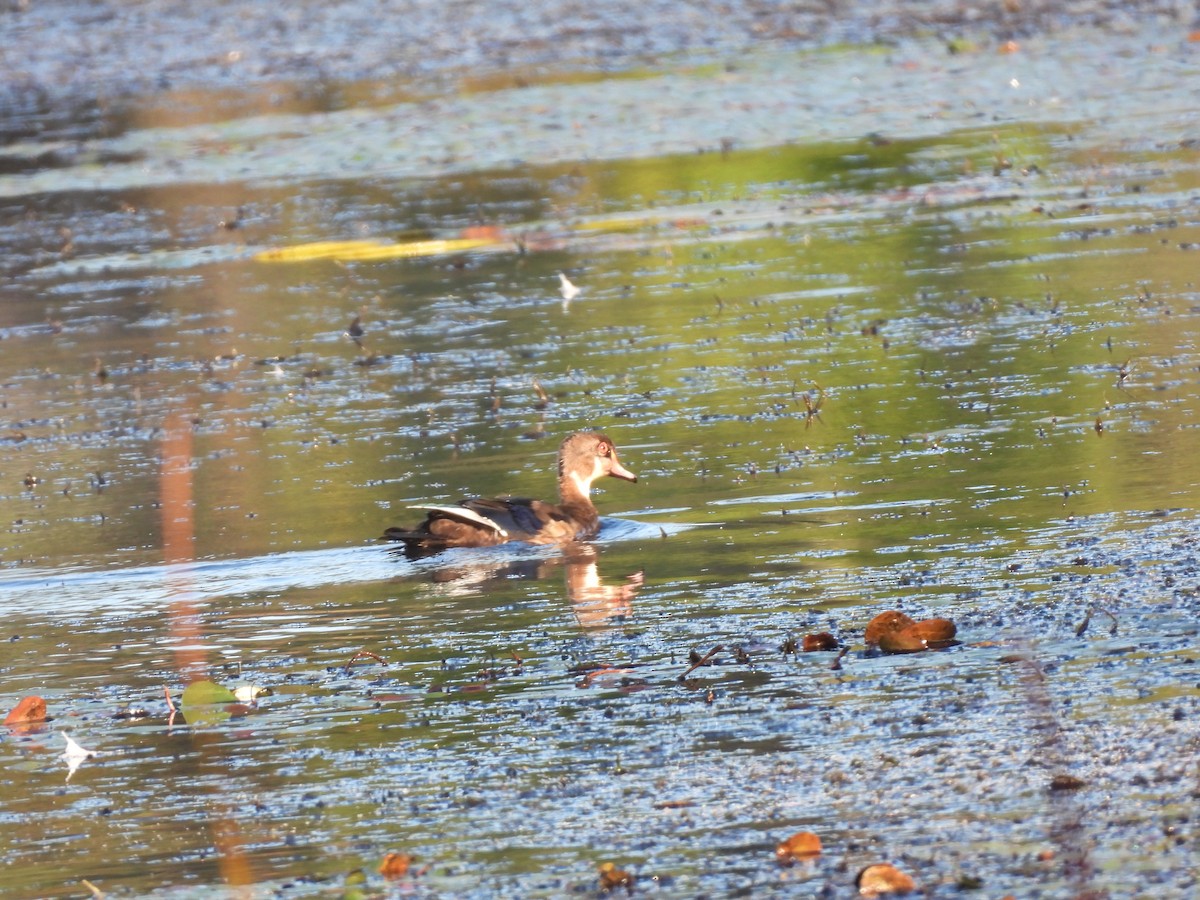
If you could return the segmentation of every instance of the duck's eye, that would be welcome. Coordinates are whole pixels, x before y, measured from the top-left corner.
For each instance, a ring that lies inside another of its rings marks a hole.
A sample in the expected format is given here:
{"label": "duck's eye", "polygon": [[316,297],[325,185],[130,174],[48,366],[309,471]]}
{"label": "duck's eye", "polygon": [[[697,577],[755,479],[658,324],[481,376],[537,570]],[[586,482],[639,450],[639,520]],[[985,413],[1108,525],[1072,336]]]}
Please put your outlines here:
{"label": "duck's eye", "polygon": [[598,445],[597,452],[599,456],[608,457],[611,455],[611,447],[607,443],[602,442]]}

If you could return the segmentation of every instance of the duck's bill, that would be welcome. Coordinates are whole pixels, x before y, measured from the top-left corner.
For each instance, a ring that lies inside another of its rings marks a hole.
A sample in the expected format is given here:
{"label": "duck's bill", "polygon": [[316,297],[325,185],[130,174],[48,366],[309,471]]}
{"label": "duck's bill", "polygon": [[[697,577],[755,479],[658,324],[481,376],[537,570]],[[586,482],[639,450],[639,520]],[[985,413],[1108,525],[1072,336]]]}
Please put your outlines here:
{"label": "duck's bill", "polygon": [[627,481],[636,483],[638,479],[636,475],[623,467],[614,458],[611,462],[611,467],[609,473],[610,476],[619,478]]}

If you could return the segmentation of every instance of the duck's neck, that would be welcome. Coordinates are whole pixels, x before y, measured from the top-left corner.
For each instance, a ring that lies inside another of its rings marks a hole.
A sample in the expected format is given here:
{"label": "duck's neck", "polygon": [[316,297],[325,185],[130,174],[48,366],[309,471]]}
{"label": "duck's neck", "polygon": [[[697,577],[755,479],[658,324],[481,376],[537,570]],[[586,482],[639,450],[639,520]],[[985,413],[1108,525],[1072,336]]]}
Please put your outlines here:
{"label": "duck's neck", "polygon": [[558,486],[561,506],[574,510],[583,510],[595,517],[595,508],[590,498],[590,481],[574,473],[569,473],[560,477]]}

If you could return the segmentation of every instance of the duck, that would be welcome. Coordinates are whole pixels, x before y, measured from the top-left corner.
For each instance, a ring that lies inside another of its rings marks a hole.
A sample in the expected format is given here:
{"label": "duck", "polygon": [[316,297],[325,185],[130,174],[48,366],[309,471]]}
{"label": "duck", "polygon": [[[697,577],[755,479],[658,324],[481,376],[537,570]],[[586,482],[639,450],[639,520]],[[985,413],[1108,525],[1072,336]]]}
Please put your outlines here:
{"label": "duck", "polygon": [[383,539],[402,543],[408,556],[424,556],[452,548],[482,548],[513,542],[536,544],[554,544],[589,540],[599,533],[599,516],[590,496],[592,483],[606,476],[637,483],[637,476],[620,464],[614,443],[604,433],[587,431],[571,434],[562,441],[557,453],[558,503],[515,497],[466,499],[452,506],[414,506],[409,508],[425,511],[427,517],[413,528],[389,527],[383,534]]}

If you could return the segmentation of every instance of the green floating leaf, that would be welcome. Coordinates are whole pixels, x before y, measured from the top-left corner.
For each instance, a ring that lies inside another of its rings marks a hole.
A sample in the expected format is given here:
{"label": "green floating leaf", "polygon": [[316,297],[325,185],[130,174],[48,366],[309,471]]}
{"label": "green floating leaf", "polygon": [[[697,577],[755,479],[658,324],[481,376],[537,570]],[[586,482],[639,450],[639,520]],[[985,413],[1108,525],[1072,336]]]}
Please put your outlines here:
{"label": "green floating leaf", "polygon": [[182,694],[181,703],[184,708],[208,705],[231,703],[237,702],[235,695],[226,688],[208,680],[201,680],[189,684]]}

